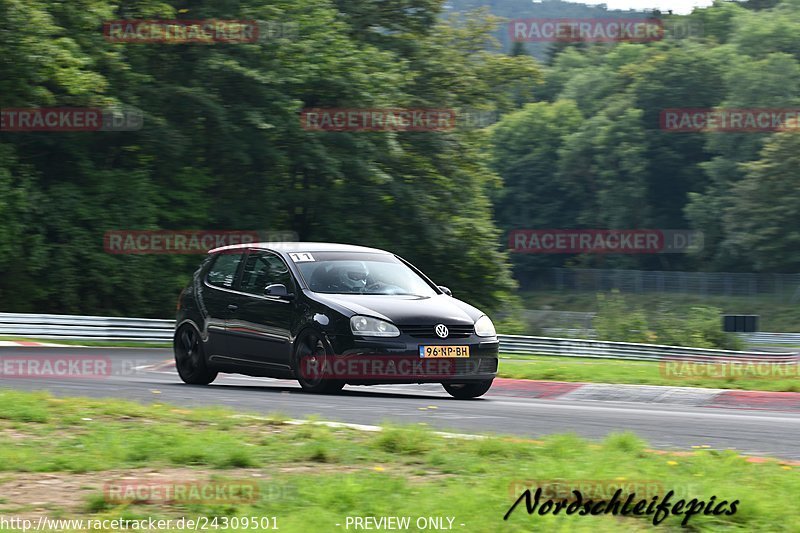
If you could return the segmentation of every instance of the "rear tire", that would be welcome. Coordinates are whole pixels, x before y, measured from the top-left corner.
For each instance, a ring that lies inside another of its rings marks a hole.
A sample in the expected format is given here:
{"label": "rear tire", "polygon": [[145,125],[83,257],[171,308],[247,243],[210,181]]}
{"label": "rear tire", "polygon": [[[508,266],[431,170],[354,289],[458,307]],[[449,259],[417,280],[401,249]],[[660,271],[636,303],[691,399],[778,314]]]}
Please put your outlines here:
{"label": "rear tire", "polygon": [[300,336],[296,341],[295,350],[293,358],[293,369],[296,378],[304,391],[319,394],[336,394],[345,386],[345,381],[328,379],[321,375],[316,377],[308,375],[308,372],[301,372],[301,364],[309,358],[315,361],[318,366],[322,366],[327,358],[333,355],[333,352],[320,334],[314,331],[308,331]]}
{"label": "rear tire", "polygon": [[452,384],[443,384],[444,389],[452,396],[457,399],[473,399],[482,396],[491,388],[493,381],[492,379],[488,380],[470,383]]}
{"label": "rear tire", "polygon": [[215,380],[219,373],[208,369],[202,343],[199,332],[189,324],[185,324],[178,329],[174,338],[174,353],[177,372],[182,380],[188,384],[208,385]]}

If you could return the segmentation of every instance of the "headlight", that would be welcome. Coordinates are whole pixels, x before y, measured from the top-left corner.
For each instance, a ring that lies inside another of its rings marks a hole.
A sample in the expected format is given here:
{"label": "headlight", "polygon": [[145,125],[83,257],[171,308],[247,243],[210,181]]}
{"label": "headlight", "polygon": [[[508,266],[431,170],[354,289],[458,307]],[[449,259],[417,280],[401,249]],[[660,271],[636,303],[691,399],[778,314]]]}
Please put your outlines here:
{"label": "headlight", "polygon": [[476,321],[475,326],[475,331],[476,335],[483,337],[487,337],[496,336],[496,331],[492,322],[488,316],[484,315]]}
{"label": "headlight", "polygon": [[396,337],[400,335],[399,329],[394,325],[386,321],[370,317],[355,315],[350,320],[351,330],[354,335],[381,337]]}

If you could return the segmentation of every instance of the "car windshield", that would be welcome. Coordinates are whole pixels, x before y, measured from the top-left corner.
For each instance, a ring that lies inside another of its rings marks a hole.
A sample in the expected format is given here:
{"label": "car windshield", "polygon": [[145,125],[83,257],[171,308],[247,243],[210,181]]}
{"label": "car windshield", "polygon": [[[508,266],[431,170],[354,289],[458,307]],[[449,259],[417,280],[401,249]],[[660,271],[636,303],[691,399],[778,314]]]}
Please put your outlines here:
{"label": "car windshield", "polygon": [[433,288],[410,268],[395,257],[387,254],[347,253],[327,252],[321,253],[300,254],[297,258],[293,258],[309,288],[314,292],[332,294],[404,295],[433,296],[437,294]]}

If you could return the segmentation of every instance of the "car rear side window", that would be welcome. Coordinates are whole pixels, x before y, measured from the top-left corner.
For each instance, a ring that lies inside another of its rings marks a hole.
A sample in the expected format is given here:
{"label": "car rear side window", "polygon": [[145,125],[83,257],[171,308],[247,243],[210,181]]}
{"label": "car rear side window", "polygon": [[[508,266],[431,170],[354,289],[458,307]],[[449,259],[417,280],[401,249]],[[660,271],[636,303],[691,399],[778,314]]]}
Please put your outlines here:
{"label": "car rear side window", "polygon": [[207,280],[210,285],[223,288],[232,288],[235,281],[238,268],[242,260],[243,253],[221,253],[214,261],[208,273]]}
{"label": "car rear side window", "polygon": [[291,292],[293,285],[291,275],[287,266],[278,256],[267,252],[251,252],[244,267],[240,291],[258,295],[263,295],[266,287],[273,284],[283,284]]}

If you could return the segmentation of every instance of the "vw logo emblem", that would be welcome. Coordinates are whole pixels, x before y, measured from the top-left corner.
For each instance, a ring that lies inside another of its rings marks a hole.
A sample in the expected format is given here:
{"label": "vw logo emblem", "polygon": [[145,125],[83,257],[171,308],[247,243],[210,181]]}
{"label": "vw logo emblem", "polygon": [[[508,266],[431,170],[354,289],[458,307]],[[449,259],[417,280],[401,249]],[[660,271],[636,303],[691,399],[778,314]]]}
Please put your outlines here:
{"label": "vw logo emblem", "polygon": [[448,329],[445,325],[441,324],[439,324],[435,326],[435,333],[441,338],[445,338],[447,337],[449,333]]}

